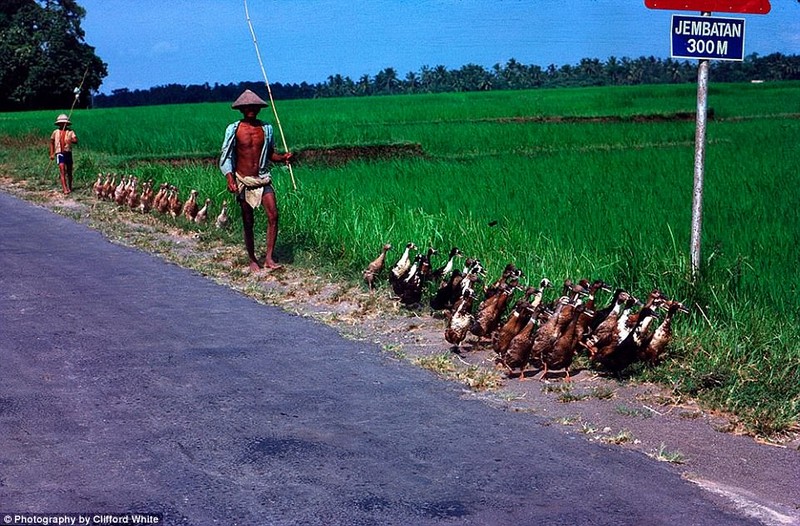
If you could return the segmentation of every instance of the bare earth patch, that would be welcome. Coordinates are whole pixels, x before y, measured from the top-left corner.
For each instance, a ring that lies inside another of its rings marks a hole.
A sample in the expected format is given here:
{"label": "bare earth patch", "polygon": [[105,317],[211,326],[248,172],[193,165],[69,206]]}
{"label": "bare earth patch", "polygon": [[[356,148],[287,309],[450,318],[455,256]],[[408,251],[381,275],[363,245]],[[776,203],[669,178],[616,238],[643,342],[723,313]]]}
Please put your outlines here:
{"label": "bare earth patch", "polygon": [[768,525],[800,524],[800,433],[769,440],[744,435],[733,416],[707,410],[693,400],[680,397],[664,386],[609,379],[577,366],[570,384],[556,378],[544,383],[531,376],[524,381],[507,378],[494,368],[494,354],[490,346],[469,338],[457,354],[443,338],[445,321],[427,311],[402,310],[385,287],[370,295],[364,286],[340,283],[312,269],[289,266],[272,273],[248,273],[243,247],[235,246],[208,230],[183,229],[180,221],[165,221],[152,215],[142,215],[93,198],[88,188],[79,188],[68,198],[55,191],[30,191],[24,183],[1,176],[2,190],[45,206],[102,232],[112,241],[136,247],[193,270],[263,302],[330,324],[346,337],[376,343],[393,359],[407,361],[462,385],[464,399],[478,399],[500,410],[529,414],[543,424],[562,428],[566,440],[584,440],[634,450],[681,472],[683,476]]}

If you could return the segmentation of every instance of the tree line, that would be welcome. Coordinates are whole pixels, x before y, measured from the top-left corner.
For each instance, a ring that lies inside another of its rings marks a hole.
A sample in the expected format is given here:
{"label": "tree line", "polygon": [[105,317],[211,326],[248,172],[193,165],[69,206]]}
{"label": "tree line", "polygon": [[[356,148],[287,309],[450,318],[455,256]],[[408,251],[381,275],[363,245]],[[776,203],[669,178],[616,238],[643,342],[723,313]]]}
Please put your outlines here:
{"label": "tree line", "polygon": [[[339,74],[329,76],[326,81],[312,84],[306,82],[289,84],[277,83],[271,84],[273,95],[278,100],[310,98],[502,90],[566,87],[680,83],[697,82],[697,61],[662,59],[650,56],[633,59],[610,57],[604,61],[597,59],[583,59],[575,65],[550,66],[526,65],[512,58],[503,65],[497,63],[490,69],[474,64],[468,64],[457,69],[449,69],[441,65],[434,67],[423,66],[419,71],[400,76],[395,68],[388,67],[371,76],[366,74],[356,80]],[[101,94],[94,97],[94,106],[101,107],[232,101],[246,88],[259,92],[263,90],[263,83],[253,82],[240,83],[191,85],[171,84],[140,90],[118,89],[109,94]],[[750,55],[742,62],[711,61],[711,75],[713,82],[733,82],[791,80],[800,80],[800,56],[776,53],[765,56]]]}

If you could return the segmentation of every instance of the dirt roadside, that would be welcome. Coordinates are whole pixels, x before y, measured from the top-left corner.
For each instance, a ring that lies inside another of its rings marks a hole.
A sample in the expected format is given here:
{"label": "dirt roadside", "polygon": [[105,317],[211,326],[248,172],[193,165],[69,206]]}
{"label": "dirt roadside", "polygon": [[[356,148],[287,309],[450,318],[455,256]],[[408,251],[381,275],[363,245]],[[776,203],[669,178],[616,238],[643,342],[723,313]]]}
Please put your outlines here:
{"label": "dirt roadside", "polygon": [[216,281],[262,301],[334,326],[346,337],[373,342],[393,358],[408,361],[464,385],[463,398],[476,398],[500,410],[528,414],[542,422],[562,429],[567,439],[580,439],[618,445],[663,461],[689,479],[769,525],[800,524],[800,433],[771,442],[744,435],[733,416],[704,409],[696,401],[678,397],[663,386],[611,380],[583,370],[574,375],[570,386],[556,379],[546,383],[530,377],[525,381],[504,378],[493,369],[493,352],[469,341],[457,355],[443,339],[444,321],[424,312],[410,312],[399,308],[384,288],[372,296],[362,287],[338,283],[333,277],[290,265],[278,272],[252,274],[244,270],[243,250],[205,232],[184,230],[172,220],[163,221],[153,216],[144,216],[92,198],[87,188],[79,188],[68,198],[49,190],[37,190],[9,178],[0,178],[2,190],[50,209],[104,233],[111,241],[137,247],[203,274]]}

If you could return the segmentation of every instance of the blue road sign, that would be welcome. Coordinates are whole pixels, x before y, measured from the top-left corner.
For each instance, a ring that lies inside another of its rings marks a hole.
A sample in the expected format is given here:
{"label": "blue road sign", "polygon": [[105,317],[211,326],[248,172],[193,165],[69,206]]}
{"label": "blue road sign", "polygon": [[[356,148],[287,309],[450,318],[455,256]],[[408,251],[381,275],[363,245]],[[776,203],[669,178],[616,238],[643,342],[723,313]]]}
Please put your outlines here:
{"label": "blue road sign", "polygon": [[671,34],[671,57],[674,58],[740,61],[744,60],[744,45],[745,19],[698,16],[672,15]]}

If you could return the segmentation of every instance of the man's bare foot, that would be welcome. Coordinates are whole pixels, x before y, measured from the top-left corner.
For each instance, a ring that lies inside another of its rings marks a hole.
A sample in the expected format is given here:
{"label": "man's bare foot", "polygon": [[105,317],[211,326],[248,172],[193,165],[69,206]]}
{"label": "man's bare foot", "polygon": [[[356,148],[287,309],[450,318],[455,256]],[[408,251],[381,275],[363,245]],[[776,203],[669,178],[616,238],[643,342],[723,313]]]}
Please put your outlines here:
{"label": "man's bare foot", "polygon": [[275,270],[283,268],[283,266],[273,261],[266,261],[264,267],[266,269],[271,270]]}
{"label": "man's bare foot", "polygon": [[263,268],[256,262],[252,261],[249,265],[249,268],[251,272],[257,272],[261,270]]}

